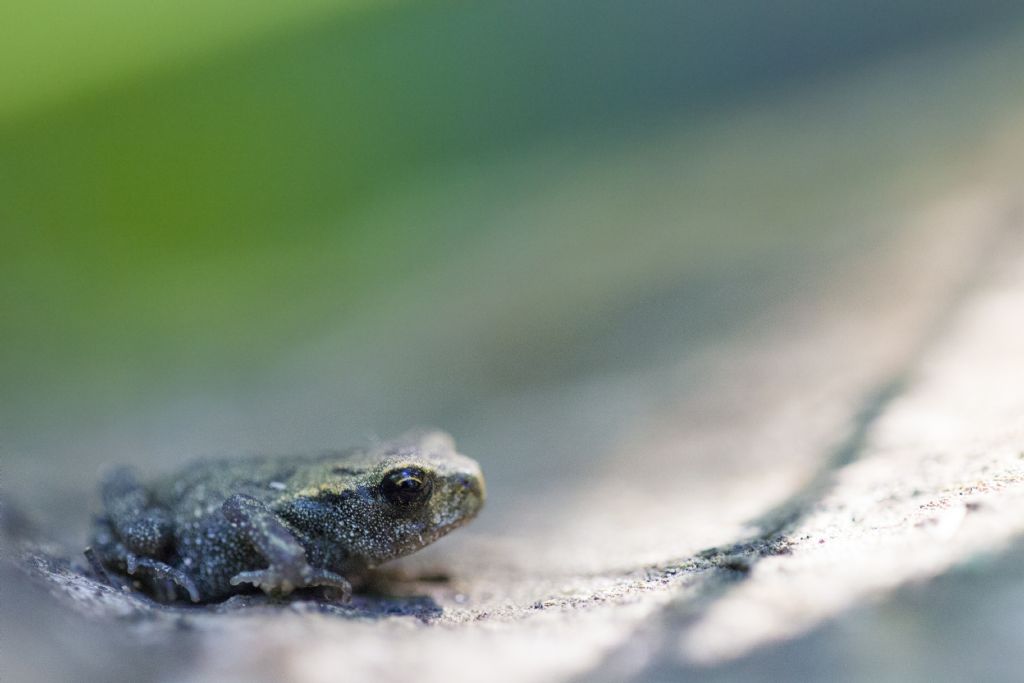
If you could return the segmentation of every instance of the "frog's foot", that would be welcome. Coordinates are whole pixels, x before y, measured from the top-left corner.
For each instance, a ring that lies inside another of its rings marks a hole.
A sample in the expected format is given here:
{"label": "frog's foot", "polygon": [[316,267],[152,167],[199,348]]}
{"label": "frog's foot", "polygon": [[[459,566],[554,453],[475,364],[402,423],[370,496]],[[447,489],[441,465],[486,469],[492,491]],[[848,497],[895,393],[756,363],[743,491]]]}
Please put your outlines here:
{"label": "frog's foot", "polygon": [[131,553],[127,553],[125,559],[128,575],[134,575],[140,570],[160,580],[169,580],[186,591],[193,603],[201,602],[199,592],[193,580],[185,573],[165,563],[148,558],[138,557]]}
{"label": "frog's foot", "polygon": [[272,566],[265,569],[240,572],[230,579],[230,583],[235,586],[245,583],[251,584],[270,595],[286,595],[298,588],[302,588],[322,586],[335,589],[338,601],[347,602],[351,599],[352,589],[351,585],[344,577],[325,569],[315,568],[306,564],[297,570],[292,570]]}

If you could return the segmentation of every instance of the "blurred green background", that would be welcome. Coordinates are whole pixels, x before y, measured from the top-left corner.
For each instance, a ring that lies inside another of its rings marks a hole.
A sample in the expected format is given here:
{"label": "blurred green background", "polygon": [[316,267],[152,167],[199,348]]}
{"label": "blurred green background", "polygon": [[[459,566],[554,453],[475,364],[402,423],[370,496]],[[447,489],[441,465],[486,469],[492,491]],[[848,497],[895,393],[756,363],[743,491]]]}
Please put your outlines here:
{"label": "blurred green background", "polygon": [[[657,397],[655,372],[700,345],[735,330],[769,303],[817,282],[841,252],[871,248],[898,212],[962,179],[962,168],[1021,101],[1020,3],[995,0],[701,2],[574,0],[253,3],[7,0],[0,8],[0,402],[4,448],[16,481],[38,482],[60,468],[64,488],[91,488],[98,463],[150,459],[166,467],[201,452],[318,448],[394,433],[414,424],[438,424],[454,431],[497,481],[549,481],[570,453],[588,452]],[[634,372],[654,383],[621,395],[603,390],[599,378]]]}

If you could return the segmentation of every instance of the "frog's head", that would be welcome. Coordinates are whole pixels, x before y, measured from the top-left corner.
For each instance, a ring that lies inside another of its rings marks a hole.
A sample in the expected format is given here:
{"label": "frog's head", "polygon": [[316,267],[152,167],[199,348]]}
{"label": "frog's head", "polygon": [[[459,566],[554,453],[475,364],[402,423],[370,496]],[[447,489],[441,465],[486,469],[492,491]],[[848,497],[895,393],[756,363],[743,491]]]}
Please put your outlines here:
{"label": "frog's head", "polygon": [[414,552],[474,518],[481,508],[485,498],[485,485],[479,465],[473,460],[457,452],[451,437],[442,431],[411,433],[379,445],[336,467],[341,476],[335,486],[321,487],[322,493],[313,499],[319,504],[328,507],[330,522],[323,527],[324,539],[345,548],[353,564],[373,566],[390,559]]}

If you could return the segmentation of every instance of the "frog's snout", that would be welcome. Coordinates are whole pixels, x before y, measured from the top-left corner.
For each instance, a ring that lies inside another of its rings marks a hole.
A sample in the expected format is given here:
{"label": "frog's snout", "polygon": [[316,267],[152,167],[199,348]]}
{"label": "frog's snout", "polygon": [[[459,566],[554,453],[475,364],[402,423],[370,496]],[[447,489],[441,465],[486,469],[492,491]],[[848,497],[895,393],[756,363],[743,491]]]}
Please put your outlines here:
{"label": "frog's snout", "polygon": [[473,518],[482,507],[486,497],[486,489],[482,473],[478,465],[470,460],[469,466],[461,468],[450,476],[451,486],[460,501],[460,506],[466,519]]}

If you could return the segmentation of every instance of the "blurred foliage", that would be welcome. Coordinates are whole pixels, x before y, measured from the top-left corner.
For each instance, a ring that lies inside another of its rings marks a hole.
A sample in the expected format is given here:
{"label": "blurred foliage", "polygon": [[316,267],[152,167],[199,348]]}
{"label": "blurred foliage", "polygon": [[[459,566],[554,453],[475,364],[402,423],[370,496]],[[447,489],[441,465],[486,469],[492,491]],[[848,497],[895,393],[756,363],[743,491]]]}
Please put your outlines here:
{"label": "blurred foliage", "polygon": [[152,0],[144,3],[127,0],[93,0],[84,3],[73,0],[11,0],[0,4],[0,26],[4,27],[0,47],[0,120],[29,115],[38,108],[145,76],[151,71],[189,62],[233,45],[238,45],[346,11],[362,3],[358,0],[303,0],[299,2],[240,2],[236,0]]}
{"label": "blurred foliage", "polygon": [[[610,0],[439,2],[374,5],[341,0],[307,0],[301,3],[158,2],[33,3],[11,0],[0,12],[0,220],[4,402],[42,409],[63,391],[141,401],[165,384],[245,376],[306,341],[339,329],[427,270],[466,275],[458,288],[428,290],[427,309],[476,291],[484,292],[449,316],[479,318],[478,334],[492,335],[496,354],[531,348],[531,339],[549,339],[530,352],[541,356],[559,343],[569,363],[574,325],[721,264],[716,258],[746,258],[769,247],[780,251],[819,228],[806,214],[794,221],[793,189],[827,179],[799,148],[780,157],[726,157],[718,170],[678,164],[706,153],[701,136],[677,136],[667,152],[654,132],[668,120],[713,121],[729,108],[894,50],[959,35],[1019,13],[1016,3],[995,0],[973,3],[909,1],[901,3],[789,0],[780,3],[614,2]],[[571,199],[544,215],[537,202],[556,180]],[[783,122],[739,139],[755,149],[761,136],[804,122]],[[521,221],[494,220],[494,207],[519,207]],[[870,176],[867,157],[840,172]],[[451,179],[443,191],[430,193],[439,173]],[[638,141],[647,157],[630,155]],[[496,159],[516,160],[498,171]],[[733,202],[738,187],[747,202]]]}

